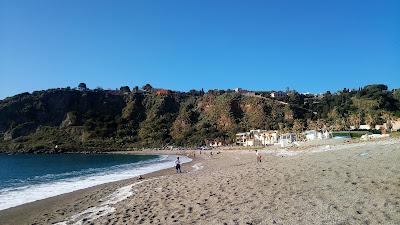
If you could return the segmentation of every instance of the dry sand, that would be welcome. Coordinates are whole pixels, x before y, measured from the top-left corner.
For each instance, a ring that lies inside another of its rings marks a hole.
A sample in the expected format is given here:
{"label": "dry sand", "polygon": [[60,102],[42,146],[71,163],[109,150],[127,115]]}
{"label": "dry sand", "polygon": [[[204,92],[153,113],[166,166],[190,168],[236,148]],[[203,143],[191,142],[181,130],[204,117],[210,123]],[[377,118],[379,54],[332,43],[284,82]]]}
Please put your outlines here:
{"label": "dry sand", "polygon": [[107,184],[43,200],[6,210],[0,211],[0,224],[49,224],[62,222],[58,224],[400,224],[400,139],[385,139],[387,140],[342,144],[334,143],[314,145],[305,148],[281,150],[271,150],[264,152],[263,163],[256,163],[255,151],[224,151],[220,154],[206,155],[197,154],[194,162],[183,166],[187,173],[178,174],[172,169],[151,174],[141,181],[129,180]]}

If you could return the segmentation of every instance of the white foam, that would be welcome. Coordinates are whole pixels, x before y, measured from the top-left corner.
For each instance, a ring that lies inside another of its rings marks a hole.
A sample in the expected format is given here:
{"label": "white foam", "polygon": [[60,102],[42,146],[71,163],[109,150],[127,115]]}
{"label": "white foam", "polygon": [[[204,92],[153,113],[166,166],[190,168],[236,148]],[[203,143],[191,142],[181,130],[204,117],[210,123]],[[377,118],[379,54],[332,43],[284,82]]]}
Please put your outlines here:
{"label": "white foam", "polygon": [[104,216],[117,210],[112,206],[128,198],[133,195],[132,187],[137,185],[141,183],[157,179],[159,178],[153,178],[155,179],[150,179],[137,182],[133,184],[122,187],[118,189],[110,195],[102,200],[103,203],[98,206],[88,208],[82,212],[72,216],[66,220],[55,224],[58,225],[65,225],[69,224],[78,225],[84,224],[85,222],[89,222]]}
{"label": "white foam", "polygon": [[[127,179],[141,175],[176,166],[174,163],[176,156],[163,157],[161,161],[143,165],[139,167],[119,170],[115,170],[107,171],[90,175],[75,177],[61,180],[57,180],[47,183],[31,185],[15,188],[9,188],[6,190],[0,190],[0,210],[6,209],[27,203],[67,193],[101,184]],[[184,156],[180,156],[182,164],[193,160]]]}

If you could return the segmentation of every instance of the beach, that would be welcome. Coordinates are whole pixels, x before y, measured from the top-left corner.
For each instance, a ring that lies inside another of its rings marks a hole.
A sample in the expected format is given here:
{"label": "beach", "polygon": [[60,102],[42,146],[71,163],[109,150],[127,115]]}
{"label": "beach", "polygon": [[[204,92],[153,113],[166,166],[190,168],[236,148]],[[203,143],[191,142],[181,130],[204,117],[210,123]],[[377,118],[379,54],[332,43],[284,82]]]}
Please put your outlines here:
{"label": "beach", "polygon": [[105,184],[42,200],[0,211],[0,224],[221,224],[400,224],[400,140],[396,138],[361,142],[335,142],[311,144],[294,148],[280,149],[271,147],[261,151],[263,161],[257,164],[255,150],[225,150],[218,152],[205,151],[200,155],[198,151],[191,162],[183,165],[183,173],[177,175],[174,168],[159,171],[146,175],[143,180],[131,179]]}

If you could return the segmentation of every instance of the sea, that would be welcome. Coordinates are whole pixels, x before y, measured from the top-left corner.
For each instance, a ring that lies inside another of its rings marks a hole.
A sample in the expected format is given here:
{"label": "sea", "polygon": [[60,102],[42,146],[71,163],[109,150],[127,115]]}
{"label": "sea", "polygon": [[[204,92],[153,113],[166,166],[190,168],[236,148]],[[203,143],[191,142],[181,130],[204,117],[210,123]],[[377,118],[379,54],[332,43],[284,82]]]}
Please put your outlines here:
{"label": "sea", "polygon": [[[122,154],[18,154],[14,155],[0,154],[0,210],[17,206],[26,203],[31,202],[97,185],[126,179],[168,168],[173,167],[176,156],[170,155],[144,155]],[[179,160],[183,163],[192,161],[187,157],[181,156]]]}

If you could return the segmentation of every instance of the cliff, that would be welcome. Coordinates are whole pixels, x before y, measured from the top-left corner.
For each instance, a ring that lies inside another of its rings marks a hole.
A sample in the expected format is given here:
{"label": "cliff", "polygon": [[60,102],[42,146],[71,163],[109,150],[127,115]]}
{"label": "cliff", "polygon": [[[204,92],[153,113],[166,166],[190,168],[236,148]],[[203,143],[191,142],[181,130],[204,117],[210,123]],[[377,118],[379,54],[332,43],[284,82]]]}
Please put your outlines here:
{"label": "cliff", "polygon": [[30,93],[23,93],[0,101],[0,152],[49,152],[84,151],[101,151],[143,147],[162,147],[167,145],[194,146],[203,144],[208,140],[218,140],[232,141],[235,133],[252,129],[276,129],[288,131],[299,125],[304,128],[316,121],[324,120],[326,125],[355,112],[370,113],[364,109],[372,104],[376,111],[388,112],[395,116],[399,109],[399,101],[394,97],[394,93],[379,88],[377,96],[364,96],[361,90],[355,93],[341,92],[332,95],[328,93],[321,97],[314,97],[313,103],[307,102],[307,96],[294,92],[280,99],[270,98],[267,91],[249,95],[232,91],[210,91],[206,93],[200,91],[180,92],[148,89],[140,92],[137,88],[132,92],[126,87],[120,91],[111,90],[77,90],[68,88],[52,89]]}

